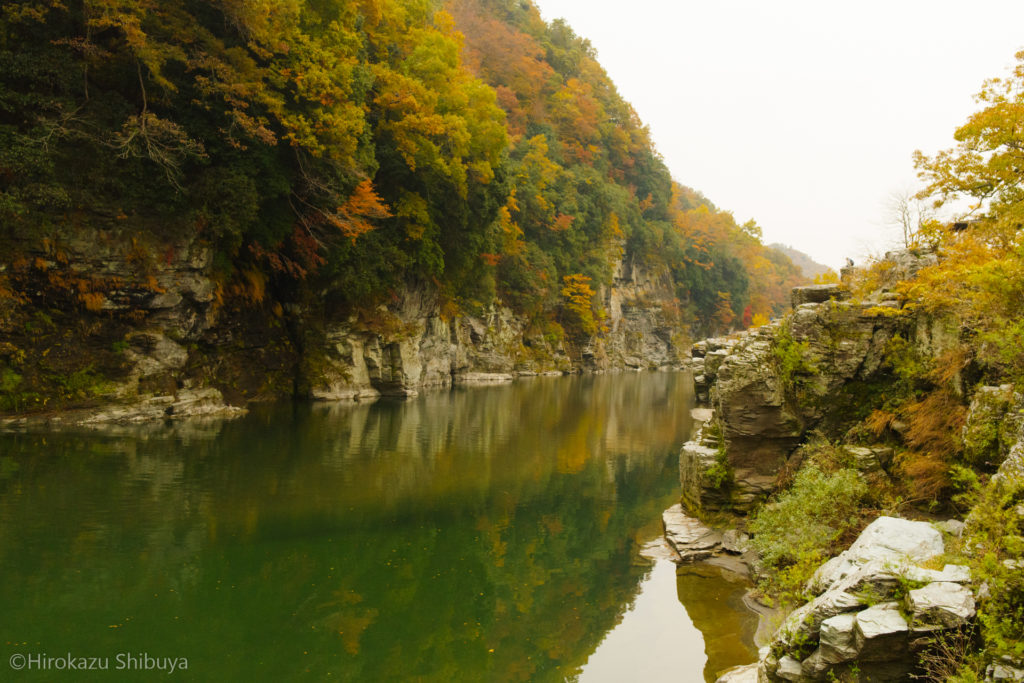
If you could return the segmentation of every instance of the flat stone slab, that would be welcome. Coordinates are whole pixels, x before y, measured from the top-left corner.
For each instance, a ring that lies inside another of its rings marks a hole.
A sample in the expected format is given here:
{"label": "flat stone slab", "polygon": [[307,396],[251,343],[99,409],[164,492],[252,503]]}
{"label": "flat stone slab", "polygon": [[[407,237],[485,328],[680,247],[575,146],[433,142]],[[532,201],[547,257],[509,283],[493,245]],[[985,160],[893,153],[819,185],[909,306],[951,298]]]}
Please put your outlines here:
{"label": "flat stone slab", "polygon": [[698,520],[685,514],[680,504],[675,504],[663,513],[663,522],[665,537],[668,542],[679,555],[680,561],[689,561],[701,559],[708,557],[721,546],[722,538],[720,533],[709,528]]}
{"label": "flat stone slab", "polygon": [[716,679],[715,683],[758,683],[758,663],[746,665],[734,667],[727,670],[720,676]]}
{"label": "flat stone slab", "polygon": [[653,561],[667,560],[672,561],[678,561],[679,557],[677,552],[668,543],[664,537],[659,537],[644,544],[639,551],[640,556]]}
{"label": "flat stone slab", "polygon": [[454,381],[459,384],[487,384],[512,382],[514,378],[512,374],[508,373],[465,372],[461,374],[455,375]]}
{"label": "flat stone slab", "polygon": [[821,303],[833,299],[840,300],[849,298],[849,292],[842,289],[838,284],[823,284],[821,285],[812,285],[793,288],[791,292],[791,304],[794,309],[803,304],[812,303]]}
{"label": "flat stone slab", "polygon": [[710,408],[693,408],[690,412],[691,417],[698,422],[707,422],[713,417],[714,411]]}

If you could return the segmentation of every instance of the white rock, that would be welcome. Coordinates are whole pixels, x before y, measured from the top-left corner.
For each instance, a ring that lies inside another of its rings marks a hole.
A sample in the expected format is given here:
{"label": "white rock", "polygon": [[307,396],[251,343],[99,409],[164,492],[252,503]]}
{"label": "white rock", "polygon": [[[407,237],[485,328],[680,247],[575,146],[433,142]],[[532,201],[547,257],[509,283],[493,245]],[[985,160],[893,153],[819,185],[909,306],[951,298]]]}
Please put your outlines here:
{"label": "white rock", "polygon": [[829,618],[822,622],[820,629],[820,648],[822,659],[831,664],[847,661],[854,658],[859,653],[856,645],[855,630],[858,615],[851,613],[846,613]]}
{"label": "white rock", "polygon": [[924,562],[945,552],[941,533],[929,523],[889,517],[879,517],[868,526],[848,549],[819,568],[808,583],[808,589],[814,593],[820,593],[852,573],[858,567],[874,560]]}
{"label": "white rock", "polygon": [[934,582],[922,588],[909,591],[907,598],[907,605],[913,616],[914,621],[929,625],[951,627],[960,626],[975,615],[975,603],[973,595],[969,589],[957,583],[947,582]]}
{"label": "white rock", "polygon": [[757,683],[758,679],[758,663],[741,666],[731,668],[722,673],[722,675],[717,678],[715,683]]}
{"label": "white rock", "polygon": [[906,647],[906,640],[910,627],[899,611],[897,603],[891,602],[873,606],[857,614],[855,637],[859,661],[882,661],[894,659],[893,654]]}
{"label": "white rock", "polygon": [[799,681],[803,679],[803,670],[799,661],[789,656],[784,656],[779,661],[778,667],[775,673],[777,677],[790,681]]}

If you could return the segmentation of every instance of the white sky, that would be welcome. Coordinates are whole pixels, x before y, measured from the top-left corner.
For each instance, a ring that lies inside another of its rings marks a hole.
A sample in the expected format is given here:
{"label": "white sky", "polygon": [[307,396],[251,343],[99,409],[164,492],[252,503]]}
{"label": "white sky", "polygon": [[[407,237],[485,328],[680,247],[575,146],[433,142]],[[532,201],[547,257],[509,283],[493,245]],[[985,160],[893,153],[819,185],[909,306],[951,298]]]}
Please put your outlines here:
{"label": "white sky", "polygon": [[859,261],[896,243],[898,231],[886,225],[886,201],[891,193],[919,187],[910,155],[917,148],[929,154],[954,145],[953,132],[978,107],[973,98],[986,78],[1005,75],[1024,43],[1024,2],[1017,0],[861,0],[857,3],[814,0],[535,0],[546,20],[562,17],[597,49],[599,59],[626,100],[637,109],[676,180],[698,190],[742,223],[753,217],[764,230],[764,242],[784,242],[837,269],[847,255]]}

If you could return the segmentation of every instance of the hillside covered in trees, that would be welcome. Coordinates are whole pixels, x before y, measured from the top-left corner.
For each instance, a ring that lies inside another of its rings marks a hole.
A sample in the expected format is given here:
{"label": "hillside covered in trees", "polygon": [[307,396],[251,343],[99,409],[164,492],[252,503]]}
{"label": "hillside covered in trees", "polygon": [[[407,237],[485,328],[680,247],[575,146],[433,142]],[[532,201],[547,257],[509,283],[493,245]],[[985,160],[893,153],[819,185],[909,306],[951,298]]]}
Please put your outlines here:
{"label": "hillside covered in trees", "polygon": [[[716,333],[765,321],[779,310],[800,273],[786,257],[762,246],[757,224],[740,224],[700,194],[673,181],[634,110],[620,97],[589,44],[560,20],[547,25],[530,2],[503,0],[342,0],[253,2],[13,0],[0,9],[0,234],[5,262],[0,278],[0,302],[6,307],[119,318],[132,325],[147,317],[131,303],[144,295],[173,296],[154,272],[175,262],[181,244],[202,245],[213,257],[195,267],[213,282],[211,325],[230,313],[282,318],[314,302],[336,319],[351,315],[373,325],[375,312],[411,283],[437,291],[445,316],[484,311],[498,302],[550,339],[588,340],[605,332],[602,296],[622,262],[669,274],[675,292],[664,304],[692,334]],[[103,264],[119,253],[124,263],[104,276],[70,256],[75,239],[104,245]]]}

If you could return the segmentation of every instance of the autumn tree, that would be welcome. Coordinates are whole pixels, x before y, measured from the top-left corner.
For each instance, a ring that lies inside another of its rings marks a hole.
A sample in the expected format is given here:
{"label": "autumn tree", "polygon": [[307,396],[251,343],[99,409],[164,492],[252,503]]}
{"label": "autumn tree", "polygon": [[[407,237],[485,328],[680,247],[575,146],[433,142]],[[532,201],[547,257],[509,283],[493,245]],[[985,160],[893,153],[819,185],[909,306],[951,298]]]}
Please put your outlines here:
{"label": "autumn tree", "polygon": [[975,100],[983,107],[955,131],[956,146],[929,158],[917,151],[914,158],[921,178],[928,183],[920,198],[931,198],[937,208],[957,199],[969,203],[969,215],[975,218],[964,231],[931,230],[944,257],[936,266],[924,270],[908,288],[908,295],[921,298],[924,305],[938,312],[953,313],[980,338],[981,358],[996,375],[1003,373],[1024,382],[1024,324],[1019,307],[1024,298],[1024,169],[1024,130],[1021,126],[1021,112],[1024,108],[1024,52],[1020,52],[1009,76],[987,80]]}

